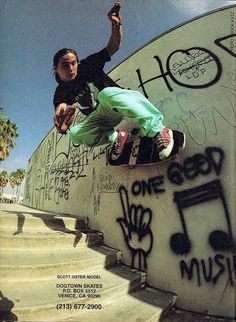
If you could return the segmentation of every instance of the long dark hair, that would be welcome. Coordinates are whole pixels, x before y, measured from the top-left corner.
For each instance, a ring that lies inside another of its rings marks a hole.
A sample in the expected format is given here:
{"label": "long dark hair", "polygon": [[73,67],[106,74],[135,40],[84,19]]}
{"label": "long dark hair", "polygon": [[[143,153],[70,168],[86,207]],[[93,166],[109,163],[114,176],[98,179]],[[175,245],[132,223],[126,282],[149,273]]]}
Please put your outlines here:
{"label": "long dark hair", "polygon": [[54,55],[53,60],[53,67],[55,79],[58,83],[62,81],[61,80],[59,76],[55,71],[55,66],[56,68],[59,62],[59,59],[66,54],[71,53],[75,55],[77,62],[78,63],[79,61],[77,53],[74,49],[68,48],[63,48],[61,49]]}

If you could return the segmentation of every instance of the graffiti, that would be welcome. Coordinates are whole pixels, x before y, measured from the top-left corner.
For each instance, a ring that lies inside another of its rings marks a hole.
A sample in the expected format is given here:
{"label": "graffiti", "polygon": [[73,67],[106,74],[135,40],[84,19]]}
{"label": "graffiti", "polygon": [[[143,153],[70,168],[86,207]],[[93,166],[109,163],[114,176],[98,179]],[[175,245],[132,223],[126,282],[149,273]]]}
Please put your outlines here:
{"label": "graffiti", "polygon": [[132,187],[132,192],[134,196],[137,196],[141,194],[144,196],[147,192],[150,196],[154,191],[155,194],[160,193],[162,193],[166,190],[162,188],[159,187],[164,183],[164,177],[162,176],[154,176],[156,177],[149,178],[146,182],[145,180],[139,181],[137,180],[133,182]]}
{"label": "graffiti", "polygon": [[195,178],[200,175],[207,175],[214,171],[218,176],[221,172],[224,159],[224,154],[223,150],[218,147],[207,147],[205,150],[205,154],[199,153],[195,154],[193,157],[189,157],[184,160],[183,165],[177,162],[171,163],[167,171],[167,176],[170,182],[174,184],[181,185],[184,181],[185,178],[189,180],[193,180]]}
{"label": "graffiti", "polygon": [[93,166],[92,175],[92,183],[90,195],[90,199],[92,200],[94,215],[94,216],[98,215],[99,209],[100,211],[100,206],[101,196],[102,195],[98,194],[97,187],[97,178],[95,169]]}
{"label": "graffiti", "polygon": [[[40,185],[40,188],[36,188],[36,184],[34,184],[34,191],[32,197],[29,193],[24,196],[33,203],[37,199],[37,206],[42,205],[46,201],[52,201],[58,205],[61,200],[69,200],[70,190],[72,182],[87,177],[87,171],[88,167],[92,161],[99,159],[105,155],[107,161],[110,149],[110,146],[108,145],[97,148],[91,148],[84,145],[74,145],[69,141],[67,137],[53,131],[39,148],[36,152],[31,161],[39,167],[44,169],[35,176],[35,172],[29,173],[27,179],[27,190],[31,190],[31,183],[37,181],[37,185]],[[97,189],[103,191],[109,191],[110,190],[117,191],[119,184],[110,180],[109,182],[105,182],[101,180],[101,181],[98,185]],[[64,142],[68,144],[66,149],[62,149],[61,146]],[[44,160],[44,164],[39,160]]]}
{"label": "graffiti", "polygon": [[130,204],[127,189],[123,186],[119,187],[120,198],[121,202],[123,211],[123,217],[116,218],[120,225],[127,245],[132,254],[132,267],[136,266],[135,265],[135,261],[137,260],[139,269],[142,269],[142,267],[147,268],[147,262],[146,258],[150,253],[152,249],[153,243],[153,235],[150,226],[152,218],[152,212],[150,208],[145,208],[141,205]]}
{"label": "graffiti", "polygon": [[170,128],[178,130],[183,131],[187,134],[192,141],[198,145],[202,145],[206,143],[207,139],[207,129],[204,118],[207,111],[203,106],[198,104],[198,102],[190,103],[190,98],[187,93],[181,92],[177,92],[171,96],[166,96],[162,99],[156,102],[155,101],[155,106],[159,109],[164,116],[165,124]]}
{"label": "graffiti", "polygon": [[85,171],[85,167],[88,166],[88,151],[84,146],[80,146],[77,148],[71,147],[71,150],[68,156],[64,153],[62,153],[58,154],[53,162],[51,172],[51,174],[55,174],[57,176],[64,175],[62,174],[67,175],[70,179],[75,178],[76,180],[81,177],[85,177],[86,176]]}
{"label": "graffiti", "polygon": [[139,82],[139,86],[142,90],[146,98],[148,98],[147,89],[146,91],[145,85],[162,77],[169,91],[173,91],[173,89],[168,81],[167,76],[169,76],[173,82],[180,86],[188,88],[199,89],[209,87],[215,84],[220,79],[222,72],[222,66],[220,61],[216,55],[210,51],[204,48],[198,47],[193,47],[185,50],[181,49],[177,50],[173,52],[167,57],[166,66],[166,73],[164,70],[162,62],[159,56],[155,55],[153,58],[157,61],[160,70],[160,74],[145,81],[142,79],[141,70],[139,69],[136,70]]}
{"label": "graffiti", "polygon": [[223,207],[225,222],[226,220],[226,231],[220,230],[215,230],[210,233],[208,241],[211,248],[215,251],[234,251],[234,246],[233,237],[231,224],[229,210],[226,202],[221,184],[219,180],[216,180],[191,189],[189,189],[174,193],[174,202],[176,203],[180,218],[182,228],[183,232],[179,232],[172,235],[170,241],[170,246],[173,252],[178,255],[186,255],[190,252],[191,248],[191,243],[188,232],[183,211],[185,209],[189,207],[195,206],[202,203],[207,202],[214,200],[220,200]]}
{"label": "graffiti", "polygon": [[108,171],[103,171],[105,172],[101,172],[99,176],[99,182],[97,183],[97,187],[98,191],[103,192],[115,192],[115,194],[118,190],[120,185],[121,184],[115,181],[114,180],[112,176]]}
{"label": "graffiti", "polygon": [[181,49],[173,52],[168,56],[167,61],[167,71],[172,81],[179,85],[184,87],[191,88],[199,89],[209,87],[216,83],[220,79],[222,72],[222,66],[217,56],[208,50],[204,48],[198,47],[194,47],[186,50]]}
{"label": "graffiti", "polygon": [[98,147],[95,149],[96,148],[91,148],[91,149],[90,153],[91,152],[93,156],[92,155],[92,160],[100,159],[101,157],[105,155],[106,159],[106,164],[108,164],[108,160],[110,155],[111,147],[110,145],[106,145],[104,148],[104,146]]}
{"label": "graffiti", "polygon": [[42,198],[43,190],[44,189],[42,183],[43,174],[41,170],[42,169],[37,169],[35,176],[35,181],[34,190],[32,198],[33,203],[35,204],[37,208],[40,208],[40,202]]}
{"label": "graffiti", "polygon": [[[221,48],[234,57],[236,57],[235,48],[236,34],[232,34],[234,33],[231,34],[224,37],[219,38],[215,40],[215,44]],[[229,45],[223,44],[223,42],[227,41],[228,39],[229,41]]]}
{"label": "graffiti", "polygon": [[101,194],[104,193],[117,193],[118,190],[121,185],[121,183],[117,182],[110,173],[108,167],[104,168],[105,169],[100,169],[99,174],[96,173],[96,169],[94,166],[92,169],[92,179],[90,195],[89,195],[93,205],[94,216],[98,215],[98,214],[100,210]]}
{"label": "graffiti", "polygon": [[186,276],[190,280],[196,278],[198,286],[201,286],[203,279],[207,283],[212,283],[214,286],[226,273],[228,278],[228,282],[230,286],[234,286],[236,282],[236,256],[234,255],[231,257],[227,257],[221,254],[215,254],[214,258],[210,257],[206,260],[203,259],[199,260],[195,258],[191,259],[190,263],[187,263],[187,261],[183,260],[180,262],[180,266],[181,276],[183,280]]}
{"label": "graffiti", "polygon": [[[70,191],[72,180],[76,181],[87,176],[87,168],[91,159],[91,155],[90,150],[92,149],[82,145],[76,146],[72,144],[68,137],[61,134],[54,130],[48,135],[35,152],[30,161],[30,165],[32,164],[37,165],[36,170],[28,172],[27,179],[27,189],[30,193],[25,194],[25,199],[27,199],[31,205],[37,205],[37,207],[42,208],[45,201],[51,201],[58,205],[61,200],[68,200],[69,198]],[[77,121],[84,117],[78,112],[76,116]]]}
{"label": "graffiti", "polygon": [[[143,81],[143,79],[140,68],[136,69],[139,83],[138,87],[141,88],[146,98],[149,98],[145,85],[158,79],[162,78],[169,91],[174,91],[168,80],[168,76],[176,84],[182,87],[197,89],[207,88],[218,82],[222,74],[222,65],[219,58],[211,51],[205,48],[199,47],[193,47],[188,49],[179,49],[170,53],[166,61],[166,71],[165,71],[160,57],[156,55],[153,56],[159,67],[160,74]],[[233,50],[235,50],[235,40],[236,34],[231,34],[215,40],[215,44],[226,51],[226,52],[235,57],[236,55]],[[222,44],[222,42],[229,39],[231,44],[228,46]]]}
{"label": "graffiti", "polygon": [[[236,77],[236,70],[234,69],[231,70],[226,72],[225,75],[225,81],[224,85],[221,85],[222,88],[227,89],[230,94],[232,99],[235,99],[236,93],[235,83]],[[230,104],[233,105],[234,107],[234,104]]]}
{"label": "graffiti", "polygon": [[[197,102],[192,102],[190,96],[185,92],[177,92],[171,96],[167,96],[163,94],[164,98],[158,101],[154,104],[161,112],[164,116],[165,124],[170,128],[184,131],[194,143],[200,146],[205,145],[209,136],[222,134],[222,123],[224,122],[226,126],[236,128],[236,115],[234,103],[236,96],[236,92],[234,87],[236,76],[236,70],[225,72],[226,82],[220,86],[226,90],[224,109],[222,107],[215,105],[207,107]],[[205,118],[208,117],[209,121]]]}
{"label": "graffiti", "polygon": [[59,202],[61,199],[68,200],[69,198],[69,189],[70,185],[69,180],[68,178],[63,178],[63,177],[61,178],[56,178],[54,182],[54,202],[57,204],[59,204]]}
{"label": "graffiti", "polygon": [[[58,204],[61,199],[69,200],[69,194],[70,182],[73,177],[76,181],[80,178],[86,177],[85,169],[88,165],[88,159],[87,152],[88,152],[87,148],[83,146],[78,147],[70,147],[70,151],[68,155],[65,153],[59,153],[55,158],[48,172],[48,177],[50,184],[50,191],[53,187],[54,191],[54,201]],[[45,184],[46,186],[48,182],[46,180]]]}
{"label": "graffiti", "polygon": [[24,198],[30,200],[31,191],[30,178],[32,175],[33,170],[31,165],[28,165],[27,174],[25,182],[24,194]]}

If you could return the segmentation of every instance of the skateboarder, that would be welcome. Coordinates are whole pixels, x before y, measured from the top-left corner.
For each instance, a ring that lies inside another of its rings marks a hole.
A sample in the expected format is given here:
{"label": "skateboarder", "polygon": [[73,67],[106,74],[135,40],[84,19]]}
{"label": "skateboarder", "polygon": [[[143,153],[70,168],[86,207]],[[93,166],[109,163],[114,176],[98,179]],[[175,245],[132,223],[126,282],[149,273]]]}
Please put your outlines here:
{"label": "skateboarder", "polygon": [[[66,133],[70,127],[69,134],[71,139],[74,144],[84,144],[92,147],[111,142],[113,145],[111,153],[111,158],[115,160],[119,158],[130,135],[127,131],[115,131],[114,127],[121,122],[123,118],[127,117],[133,120],[139,127],[139,136],[155,137],[159,156],[161,160],[168,158],[173,147],[173,132],[164,126],[163,121],[163,116],[157,108],[153,105],[138,91],[128,90],[121,88],[110,78],[105,74],[103,70],[105,63],[111,60],[111,56],[119,49],[122,37],[122,29],[119,3],[115,3],[111,10],[109,11],[108,16],[112,24],[112,30],[110,38],[106,47],[99,52],[95,53],[80,61],[77,54],[73,49],[63,48],[56,53],[53,60],[53,66],[55,74],[55,78],[58,83],[54,96],[54,104],[55,108],[54,123],[57,129],[61,133]],[[70,128],[74,120],[75,112],[77,107],[87,116],[80,122]]]}

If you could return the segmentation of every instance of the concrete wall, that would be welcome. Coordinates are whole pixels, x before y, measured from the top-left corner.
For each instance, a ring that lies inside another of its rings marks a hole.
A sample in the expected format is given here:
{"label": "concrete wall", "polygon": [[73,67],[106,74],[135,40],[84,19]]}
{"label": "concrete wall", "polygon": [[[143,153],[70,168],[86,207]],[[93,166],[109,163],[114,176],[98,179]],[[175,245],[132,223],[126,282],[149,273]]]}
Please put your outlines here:
{"label": "concrete wall", "polygon": [[234,316],[235,296],[234,298],[236,259],[234,254],[235,238],[235,139],[236,115],[235,105],[236,51],[234,26],[235,22],[235,6],[206,15],[181,26],[161,36],[148,44],[111,71],[110,75],[123,86],[139,90],[147,97],[163,112],[167,126],[184,131],[187,137],[187,147],[178,158],[159,165],[129,169],[125,167],[112,167],[107,165],[108,145],[91,149],[84,146],[73,146],[66,136],[62,136],[53,129],[45,138],[29,161],[27,180],[25,189],[24,204],[47,211],[89,216],[90,227],[103,231],[106,244],[123,250],[125,262],[148,271],[149,282],[152,286],[176,292],[178,296],[178,306],[187,309],[230,317]]}

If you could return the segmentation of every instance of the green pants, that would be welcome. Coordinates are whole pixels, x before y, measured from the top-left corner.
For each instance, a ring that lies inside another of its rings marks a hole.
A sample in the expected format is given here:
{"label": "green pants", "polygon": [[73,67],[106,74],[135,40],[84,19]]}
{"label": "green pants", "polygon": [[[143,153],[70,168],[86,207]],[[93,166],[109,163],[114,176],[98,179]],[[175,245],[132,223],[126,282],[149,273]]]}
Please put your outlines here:
{"label": "green pants", "polygon": [[69,132],[71,140],[75,144],[84,144],[90,146],[90,147],[105,144],[113,141],[114,127],[121,122],[122,119],[126,117],[133,120],[137,124],[139,125],[140,129],[139,135],[142,137],[144,136],[153,137],[164,128],[163,121],[163,116],[158,109],[147,100],[140,92],[136,91],[123,89],[116,87],[107,87],[98,94],[98,99],[99,103],[97,109],[80,122],[72,127]]}

